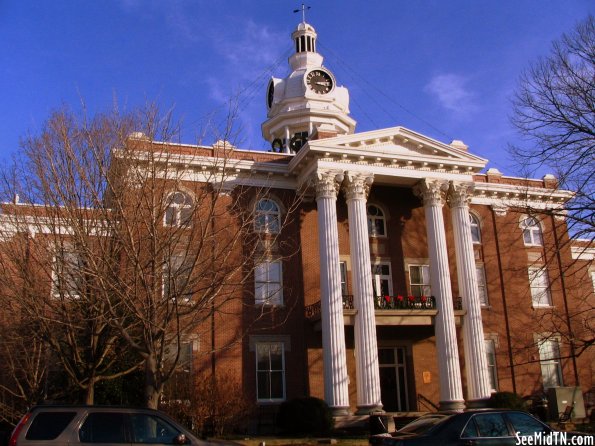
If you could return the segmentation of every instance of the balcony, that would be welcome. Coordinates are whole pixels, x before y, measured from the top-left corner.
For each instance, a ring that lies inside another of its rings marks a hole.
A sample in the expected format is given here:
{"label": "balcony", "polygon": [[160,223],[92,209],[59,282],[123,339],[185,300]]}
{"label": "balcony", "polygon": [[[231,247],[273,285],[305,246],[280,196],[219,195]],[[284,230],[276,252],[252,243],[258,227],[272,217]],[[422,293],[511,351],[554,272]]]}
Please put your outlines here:
{"label": "balcony", "polygon": [[[386,325],[395,325],[424,326],[433,325],[435,317],[438,312],[436,308],[436,298],[433,296],[402,296],[376,296],[374,299],[375,317],[377,326]],[[343,295],[343,313],[345,325],[354,325],[357,311],[354,307],[353,299],[353,295]],[[311,305],[305,307],[305,315],[307,319],[319,326],[321,315],[321,302],[319,301]],[[462,307],[462,297],[456,297],[453,302],[455,319],[456,324],[460,326],[461,318],[464,314]]]}

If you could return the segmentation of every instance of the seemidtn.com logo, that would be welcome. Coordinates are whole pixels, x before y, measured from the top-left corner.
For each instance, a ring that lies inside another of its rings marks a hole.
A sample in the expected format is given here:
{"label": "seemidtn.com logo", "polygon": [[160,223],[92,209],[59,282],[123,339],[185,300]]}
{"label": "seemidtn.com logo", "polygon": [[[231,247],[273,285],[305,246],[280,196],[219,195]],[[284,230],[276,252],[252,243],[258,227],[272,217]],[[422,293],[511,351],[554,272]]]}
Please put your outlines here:
{"label": "seemidtn.com logo", "polygon": [[594,439],[593,435],[575,436],[569,436],[567,432],[536,432],[530,435],[521,435],[519,431],[515,433],[516,441],[516,445],[587,445],[594,446]]}

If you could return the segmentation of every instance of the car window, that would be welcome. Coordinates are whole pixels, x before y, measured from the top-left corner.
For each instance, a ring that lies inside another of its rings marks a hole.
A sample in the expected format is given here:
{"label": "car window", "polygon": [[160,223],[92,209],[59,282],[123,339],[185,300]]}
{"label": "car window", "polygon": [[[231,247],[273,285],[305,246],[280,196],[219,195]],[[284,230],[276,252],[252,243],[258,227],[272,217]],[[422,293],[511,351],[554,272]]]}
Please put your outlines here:
{"label": "car window", "polygon": [[502,414],[500,413],[487,413],[483,414],[478,414],[473,416],[477,430],[478,437],[501,437],[510,436],[506,422]]}
{"label": "car window", "polygon": [[425,416],[417,419],[406,425],[397,432],[411,433],[420,434],[424,433],[428,431],[433,427],[442,421],[449,417],[442,415],[438,415],[432,416]]}
{"label": "car window", "polygon": [[36,415],[29,428],[25,437],[28,440],[54,440],[59,436],[74,417],[77,412],[57,412],[51,411],[49,412],[41,412]]}
{"label": "car window", "polygon": [[470,418],[462,433],[461,437],[464,438],[473,438],[478,437],[478,433],[477,428],[475,424],[474,417],[473,417],[471,418]]}
{"label": "car window", "polygon": [[126,443],[126,419],[127,415],[125,413],[111,412],[95,412],[89,414],[81,427],[79,431],[79,438],[81,442],[88,443]]}
{"label": "car window", "polygon": [[131,442],[135,443],[168,444],[173,444],[175,439],[181,432],[165,420],[155,415],[139,413],[130,415],[133,437]]}
{"label": "car window", "polygon": [[536,432],[548,432],[548,429],[541,423],[537,420],[531,416],[527,414],[519,412],[511,412],[506,415],[511,422],[514,428],[514,431],[519,433],[520,436],[526,436],[531,435]]}

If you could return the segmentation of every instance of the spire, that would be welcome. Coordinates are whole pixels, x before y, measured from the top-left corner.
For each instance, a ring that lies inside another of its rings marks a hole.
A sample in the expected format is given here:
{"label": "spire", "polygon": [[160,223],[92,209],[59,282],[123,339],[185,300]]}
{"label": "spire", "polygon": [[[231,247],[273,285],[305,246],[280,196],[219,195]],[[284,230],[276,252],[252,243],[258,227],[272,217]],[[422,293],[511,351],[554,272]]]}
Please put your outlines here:
{"label": "spire", "polygon": [[300,9],[296,9],[292,12],[296,13],[301,11],[302,13],[302,23],[306,24],[305,15],[305,11],[311,9],[311,7],[310,6],[306,6],[303,2]]}

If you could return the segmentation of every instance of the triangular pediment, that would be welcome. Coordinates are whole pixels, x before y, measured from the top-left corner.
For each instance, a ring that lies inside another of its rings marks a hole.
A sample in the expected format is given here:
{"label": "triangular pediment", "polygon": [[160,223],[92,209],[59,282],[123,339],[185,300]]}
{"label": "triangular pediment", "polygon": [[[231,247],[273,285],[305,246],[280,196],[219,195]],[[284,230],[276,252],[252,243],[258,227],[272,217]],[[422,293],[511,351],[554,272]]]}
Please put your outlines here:
{"label": "triangular pediment", "polygon": [[456,164],[473,167],[473,170],[481,170],[487,164],[487,160],[476,155],[469,153],[461,143],[456,147],[449,145],[402,127],[393,127],[384,129],[339,136],[331,138],[309,141],[308,148],[310,153],[331,153],[335,156],[374,158],[374,157],[389,158],[398,161],[402,161]]}

